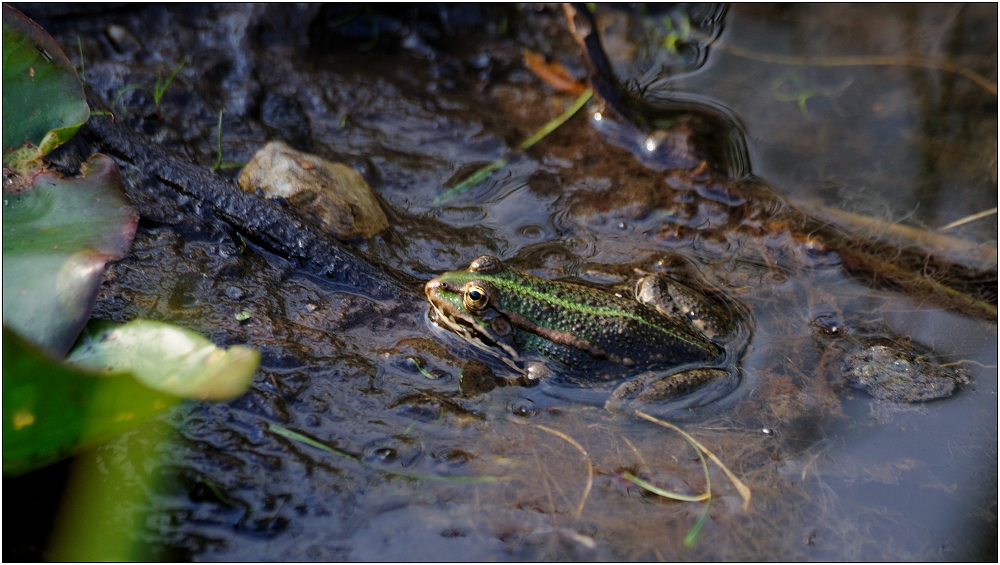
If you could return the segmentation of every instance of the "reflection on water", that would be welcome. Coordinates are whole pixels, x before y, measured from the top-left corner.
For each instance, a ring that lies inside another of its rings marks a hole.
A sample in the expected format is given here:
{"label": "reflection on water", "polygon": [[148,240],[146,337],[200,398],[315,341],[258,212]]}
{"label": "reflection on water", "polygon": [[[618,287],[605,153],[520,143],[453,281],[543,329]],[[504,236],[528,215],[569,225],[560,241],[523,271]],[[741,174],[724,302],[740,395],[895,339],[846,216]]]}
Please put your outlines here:
{"label": "reflection on water", "polygon": [[[445,182],[487,163],[563,110],[573,96],[556,94],[522,69],[519,50],[526,46],[581,69],[560,10],[525,8],[359,9],[345,24],[345,8],[298,8],[281,21],[262,8],[200,6],[181,19],[182,8],[136,7],[115,17],[159,57],[199,48],[181,74],[186,107],[166,99],[160,112],[132,107],[126,120],[138,129],[183,129],[189,153],[212,163],[218,105],[241,121],[226,133],[227,155],[248,151],[283,133],[271,123],[309,124],[291,132],[317,153],[361,164],[395,219],[391,233],[356,246],[370,261],[412,277],[414,294],[378,300],[340,293],[259,248],[226,255],[212,271],[199,262],[232,228],[212,218],[172,219],[140,227],[134,256],[117,266],[96,310],[100,316],[180,319],[225,341],[250,343],[263,350],[263,368],[250,394],[228,405],[187,405],[174,413],[169,462],[145,473],[168,477],[153,493],[144,539],[197,559],[434,560],[560,559],[919,560],[991,558],[996,551],[997,441],[996,323],[938,308],[920,295],[876,286],[845,273],[838,252],[797,227],[792,212],[766,185],[812,206],[831,206],[929,229],[996,205],[996,95],[957,68],[996,82],[996,6],[757,6],[640,12],[599,7],[598,26],[617,76],[656,105],[680,91],[686,101],[711,101],[745,139],[748,164],[703,170],[682,143],[698,138],[699,125],[673,107],[661,133],[615,121],[595,122],[596,104],[473,189],[441,208],[432,204]],[[549,278],[577,277],[600,284],[626,283],[638,269],[670,271],[677,256],[751,308],[755,330],[741,362],[749,386],[722,406],[687,416],[681,424],[753,491],[750,511],[721,467],[711,464],[709,516],[691,548],[683,544],[707,505],[654,496],[626,478],[631,475],[670,491],[694,496],[707,488],[699,457],[678,434],[651,423],[547,396],[539,387],[498,386],[480,395],[460,387],[471,355],[455,340],[429,334],[420,283],[483,254],[497,255],[520,269]],[[950,398],[925,404],[880,403],[836,377],[830,344],[813,331],[816,316],[829,313],[862,327],[883,327],[928,347],[948,363],[962,363],[974,382]],[[83,39],[89,80],[108,97],[145,68],[142,57],[115,50],[97,30]],[[966,223],[948,234],[996,247],[996,220]],[[55,31],[63,45],[74,45],[80,29],[104,30],[107,13]],[[198,77],[221,75],[235,86],[230,100]],[[217,29],[217,20],[251,27],[253,41]],[[265,111],[239,108],[257,98],[295,102]],[[249,306],[255,315],[243,326],[232,321],[231,312]],[[92,455],[112,462],[126,440]],[[653,152],[678,146],[668,169]],[[275,432],[276,425],[319,443],[312,445]],[[843,58],[889,56],[887,60],[846,65]],[[183,287],[193,301],[164,300]],[[296,21],[309,33],[289,34]]]}
{"label": "reflection on water", "polygon": [[[996,205],[996,86],[993,47],[997,42],[991,7],[954,5],[912,8],[830,6],[793,6],[772,11],[740,5],[729,11],[726,30],[706,70],[650,86],[650,92],[668,87],[714,95],[743,118],[752,138],[754,171],[797,199],[822,199],[825,203],[877,217],[881,216],[932,229]],[[970,239],[986,243],[996,239],[996,221],[988,221],[965,227]]]}

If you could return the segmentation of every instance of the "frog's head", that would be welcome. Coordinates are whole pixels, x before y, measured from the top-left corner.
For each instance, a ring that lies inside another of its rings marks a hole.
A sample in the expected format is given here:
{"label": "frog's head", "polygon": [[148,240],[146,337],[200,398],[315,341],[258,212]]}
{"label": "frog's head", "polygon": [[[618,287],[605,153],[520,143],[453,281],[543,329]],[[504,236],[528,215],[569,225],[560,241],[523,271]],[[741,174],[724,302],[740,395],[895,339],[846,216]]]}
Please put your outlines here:
{"label": "frog's head", "polygon": [[492,256],[481,256],[472,262],[466,270],[446,272],[426,283],[424,289],[431,306],[429,313],[432,321],[439,326],[457,334],[479,348],[514,359],[519,357],[513,342],[514,327],[498,307],[501,300],[497,287],[492,281],[505,270],[501,260]]}

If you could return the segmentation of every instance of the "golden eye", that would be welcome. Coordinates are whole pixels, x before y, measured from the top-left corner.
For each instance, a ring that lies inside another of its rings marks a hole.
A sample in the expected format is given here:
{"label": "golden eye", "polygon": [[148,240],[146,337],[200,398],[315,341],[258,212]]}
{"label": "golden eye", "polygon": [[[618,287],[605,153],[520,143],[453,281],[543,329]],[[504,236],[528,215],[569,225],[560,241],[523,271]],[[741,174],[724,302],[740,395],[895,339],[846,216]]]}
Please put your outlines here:
{"label": "golden eye", "polygon": [[481,310],[488,304],[489,298],[485,288],[477,284],[471,283],[466,288],[463,302],[467,309],[472,310]]}

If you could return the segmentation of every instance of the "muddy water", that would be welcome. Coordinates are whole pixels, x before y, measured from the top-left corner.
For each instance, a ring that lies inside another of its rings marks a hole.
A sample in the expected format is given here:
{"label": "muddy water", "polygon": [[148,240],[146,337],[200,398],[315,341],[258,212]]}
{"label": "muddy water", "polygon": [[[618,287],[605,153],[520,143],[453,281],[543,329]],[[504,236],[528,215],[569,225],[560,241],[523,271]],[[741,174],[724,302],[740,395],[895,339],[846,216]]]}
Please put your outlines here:
{"label": "muddy water", "polygon": [[[997,439],[997,324],[943,309],[921,297],[885,289],[845,274],[833,251],[813,250],[799,237],[748,229],[745,210],[759,210],[719,182],[683,190],[684,175],[664,171],[640,152],[648,135],[627,124],[597,121],[595,104],[481,184],[445,203],[433,203],[443,189],[514,146],[573,101],[537,80],[521,63],[522,47],[545,53],[582,77],[582,67],[560,11],[552,8],[425,8],[415,9],[228,7],[112,8],[102,12],[65,13],[25,8],[72,53],[80,36],[89,86],[109,104],[125,84],[149,84],[187,59],[158,108],[145,92],[128,91],[114,108],[118,120],[208,169],[216,160],[216,119],[223,114],[222,159],[242,162],[271,138],[353,166],[366,176],[390,212],[391,231],[367,241],[346,242],[360,256],[406,282],[389,294],[342,289],[253,243],[243,248],[240,229],[214,217],[208,206],[181,197],[140,201],[143,219],[131,256],[112,268],[94,315],[113,319],[160,318],[200,330],[221,344],[248,343],[263,351],[263,366],[250,393],[227,405],[187,404],[163,420],[173,431],[168,457],[135,476],[153,486],[146,529],[136,536],[169,556],[205,560],[841,559],[992,559],[996,555]],[[996,7],[734,8],[687,15],[702,38],[672,54],[653,49],[685,15],[608,13],[599,20],[618,73],[645,86],[650,98],[685,91],[731,109],[742,122],[754,175],[803,206],[840,208],[929,230],[996,205],[996,95],[963,75],[926,66],[969,68],[996,85]],[[458,374],[471,352],[429,324],[419,286],[440,271],[458,268],[485,252],[546,278],[576,277],[597,284],[624,282],[634,267],[668,269],[678,257],[751,307],[755,330],[742,360],[744,382],[729,399],[677,421],[745,481],[753,496],[748,510],[724,472],[712,465],[709,516],[692,547],[683,544],[706,504],[672,501],[646,493],[623,477],[628,472],[672,491],[695,494],[706,488],[698,456],[676,433],[642,420],[547,396],[538,388],[506,387],[463,396]],[[949,362],[962,362],[974,382],[951,398],[923,405],[894,406],[838,384],[827,369],[836,364],[810,323],[824,313],[886,328],[930,347]],[[996,247],[996,216],[947,233]],[[875,53],[894,55],[891,64],[834,65],[841,58]],[[351,457],[342,457],[280,434],[281,428],[303,434]],[[127,438],[90,456],[110,460],[130,443]],[[245,323],[233,318],[243,308],[254,313]],[[805,55],[822,55],[821,64],[802,64]],[[88,153],[80,141],[65,152]]]}

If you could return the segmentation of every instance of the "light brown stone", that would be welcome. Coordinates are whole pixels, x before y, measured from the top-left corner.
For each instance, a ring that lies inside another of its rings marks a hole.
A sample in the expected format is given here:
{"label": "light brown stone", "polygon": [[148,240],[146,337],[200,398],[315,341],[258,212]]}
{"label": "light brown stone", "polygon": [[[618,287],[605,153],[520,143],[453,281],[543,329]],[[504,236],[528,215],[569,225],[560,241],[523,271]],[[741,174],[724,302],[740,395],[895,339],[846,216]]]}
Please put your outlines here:
{"label": "light brown stone", "polygon": [[317,222],[321,227],[339,238],[370,237],[384,230],[389,225],[386,216],[368,184],[360,174],[352,168],[343,164],[329,161],[317,156],[297,151],[280,141],[271,141],[257,152],[242,170],[238,182],[242,189],[251,192],[260,192],[269,198],[283,198],[306,218]]}

